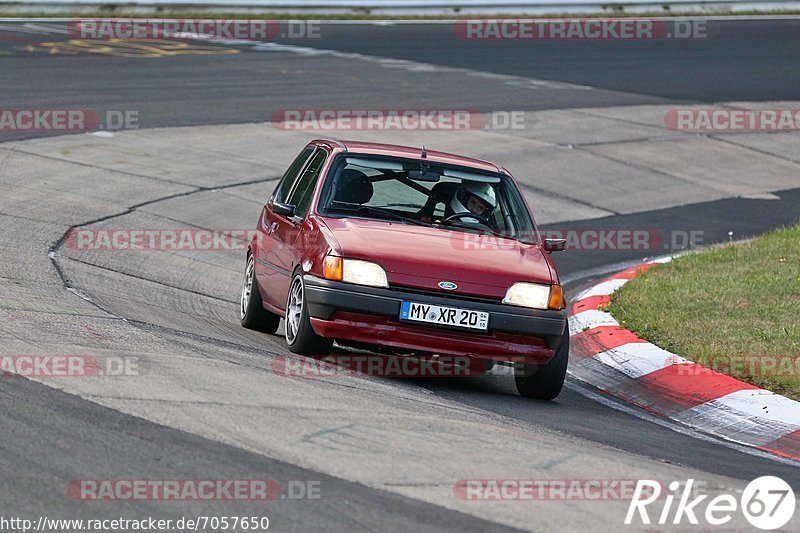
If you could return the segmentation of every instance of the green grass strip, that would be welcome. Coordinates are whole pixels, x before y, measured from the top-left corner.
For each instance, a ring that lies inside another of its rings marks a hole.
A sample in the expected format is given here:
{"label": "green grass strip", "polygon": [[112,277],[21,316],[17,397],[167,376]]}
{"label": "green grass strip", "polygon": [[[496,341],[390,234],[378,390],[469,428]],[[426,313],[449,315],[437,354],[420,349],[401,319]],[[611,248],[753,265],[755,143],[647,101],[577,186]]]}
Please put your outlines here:
{"label": "green grass strip", "polygon": [[712,248],[677,258],[668,264],[658,265],[632,279],[613,296],[609,309],[622,326],[662,348],[718,371],[784,395],[800,400],[800,225],[777,230],[744,243]]}

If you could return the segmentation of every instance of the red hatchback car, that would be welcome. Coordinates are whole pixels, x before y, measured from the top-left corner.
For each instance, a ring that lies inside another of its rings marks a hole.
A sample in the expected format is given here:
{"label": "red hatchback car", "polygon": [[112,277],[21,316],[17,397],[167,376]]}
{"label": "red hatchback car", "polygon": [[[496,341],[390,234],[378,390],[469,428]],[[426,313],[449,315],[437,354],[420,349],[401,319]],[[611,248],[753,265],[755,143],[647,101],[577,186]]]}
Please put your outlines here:
{"label": "red hatchback car", "polygon": [[285,317],[285,338],[291,352],[322,357],[331,351],[333,342],[358,348],[375,347],[408,357],[465,356],[489,369],[499,360],[514,362],[516,387],[522,396],[551,400],[561,392],[567,367],[569,342],[565,305],[557,273],[548,253],[564,248],[564,240],[542,241],[524,198],[509,171],[485,161],[417,148],[351,141],[314,140],[303,149],[281,179],[258,219],[256,234],[249,247],[241,299],[240,319],[244,327],[275,334],[281,317]]}

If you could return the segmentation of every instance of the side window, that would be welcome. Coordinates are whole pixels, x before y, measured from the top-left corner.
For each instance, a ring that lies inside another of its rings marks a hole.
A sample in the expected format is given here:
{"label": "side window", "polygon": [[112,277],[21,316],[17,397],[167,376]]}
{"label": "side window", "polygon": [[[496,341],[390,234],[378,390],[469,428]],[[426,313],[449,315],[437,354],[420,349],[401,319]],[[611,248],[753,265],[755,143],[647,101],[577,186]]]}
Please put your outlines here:
{"label": "side window", "polygon": [[309,157],[314,150],[314,146],[309,146],[302,151],[292,163],[283,176],[275,190],[273,197],[273,202],[286,203],[286,199],[298,174]]}
{"label": "side window", "polygon": [[319,177],[321,168],[323,167],[327,153],[323,150],[319,150],[312,158],[308,166],[302,175],[297,181],[297,184],[288,202],[290,204],[295,205],[295,216],[303,218],[307,212],[314,189]]}

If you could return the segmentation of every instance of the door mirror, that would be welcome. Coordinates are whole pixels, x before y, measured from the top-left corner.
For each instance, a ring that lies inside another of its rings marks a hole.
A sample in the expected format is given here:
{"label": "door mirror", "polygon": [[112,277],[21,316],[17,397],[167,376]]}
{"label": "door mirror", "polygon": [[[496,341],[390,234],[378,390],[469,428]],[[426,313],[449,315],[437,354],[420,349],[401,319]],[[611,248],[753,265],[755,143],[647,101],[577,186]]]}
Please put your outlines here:
{"label": "door mirror", "polygon": [[274,214],[285,216],[290,218],[294,216],[295,210],[295,206],[293,205],[277,202],[273,202],[271,208]]}
{"label": "door mirror", "polygon": [[544,247],[547,252],[562,251],[566,250],[566,239],[545,239]]}

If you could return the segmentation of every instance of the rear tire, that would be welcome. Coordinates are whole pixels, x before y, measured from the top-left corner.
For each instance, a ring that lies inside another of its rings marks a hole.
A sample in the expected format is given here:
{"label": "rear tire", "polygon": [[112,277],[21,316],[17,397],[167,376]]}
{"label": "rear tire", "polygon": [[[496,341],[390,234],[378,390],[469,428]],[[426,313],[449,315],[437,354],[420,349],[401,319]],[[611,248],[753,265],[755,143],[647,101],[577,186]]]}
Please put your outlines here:
{"label": "rear tire", "polygon": [[274,334],[278,328],[280,320],[279,316],[263,308],[263,303],[254,273],[254,259],[252,255],[248,254],[247,262],[245,271],[240,304],[240,317],[241,325],[246,328],[270,334]]}
{"label": "rear tire", "polygon": [[569,328],[565,324],[565,331],[553,357],[545,365],[529,365],[521,364],[515,365],[515,379],[516,387],[520,395],[524,397],[542,400],[553,400],[561,393],[565,379],[568,364],[569,352]]}
{"label": "rear tire", "polygon": [[285,337],[289,350],[295,354],[323,357],[328,355],[332,349],[333,339],[322,337],[316,334],[311,325],[305,295],[305,289],[302,272],[296,271],[292,279],[287,297],[286,312]]}

